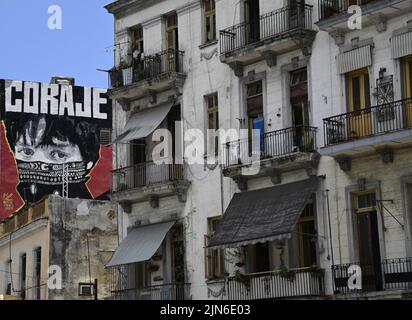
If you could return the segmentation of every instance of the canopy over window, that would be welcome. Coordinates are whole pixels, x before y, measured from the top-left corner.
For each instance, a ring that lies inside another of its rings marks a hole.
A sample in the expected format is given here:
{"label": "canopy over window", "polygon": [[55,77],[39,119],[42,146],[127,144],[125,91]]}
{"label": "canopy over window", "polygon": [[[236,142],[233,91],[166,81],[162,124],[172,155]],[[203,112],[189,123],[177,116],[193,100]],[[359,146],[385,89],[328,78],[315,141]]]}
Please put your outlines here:
{"label": "canopy over window", "polygon": [[162,121],[166,118],[172,107],[174,103],[168,103],[163,105],[146,109],[140,112],[136,113],[131,116],[122,132],[113,143],[127,143],[133,140],[144,138],[150,135],[157,128],[158,128]]}
{"label": "canopy over window", "polygon": [[317,191],[318,181],[317,177],[306,180],[269,188],[235,194],[230,203],[224,215],[223,221],[217,225],[215,234],[209,243],[209,248],[218,248],[237,247],[245,245],[290,238],[297,222],[306,204],[311,200],[313,193]]}
{"label": "canopy over window", "polygon": [[156,224],[140,227],[133,229],[121,243],[115,252],[112,258],[106,266],[107,267],[113,267],[121,265],[124,265],[141,262],[149,260],[156,252],[162,243],[166,235],[175,223],[176,222],[164,223]]}

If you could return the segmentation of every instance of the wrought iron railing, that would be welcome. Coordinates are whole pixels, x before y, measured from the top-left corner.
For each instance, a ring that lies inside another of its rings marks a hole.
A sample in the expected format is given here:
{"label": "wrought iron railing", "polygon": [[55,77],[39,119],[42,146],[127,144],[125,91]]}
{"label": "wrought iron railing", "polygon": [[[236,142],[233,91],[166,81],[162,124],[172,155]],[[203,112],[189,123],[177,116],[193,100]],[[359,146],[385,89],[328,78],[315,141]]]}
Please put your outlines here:
{"label": "wrought iron railing", "polygon": [[319,0],[319,19],[321,20],[326,19],[332,16],[343,13],[348,13],[348,8],[352,5],[356,5],[360,6],[365,5],[369,3],[376,2],[382,0]]}
{"label": "wrought iron railing", "polygon": [[231,277],[227,278],[227,292],[229,300],[253,300],[262,299],[285,298],[297,297],[320,296],[324,295],[324,273],[322,269],[312,268],[305,268],[301,269],[293,269],[283,272],[277,271],[243,275],[241,278],[237,277]]}
{"label": "wrought iron railing", "polygon": [[115,290],[111,292],[112,300],[170,300],[174,301],[177,300],[190,300],[190,284],[163,284],[165,285],[160,285],[143,288],[135,288],[129,289]]}
{"label": "wrought iron railing", "polygon": [[[332,267],[332,273],[334,281],[333,285],[335,293],[346,293],[360,291],[374,291],[398,289],[412,289],[412,258],[399,258],[397,259],[386,259],[376,265],[364,265],[357,263],[334,265]],[[351,275],[348,268],[352,265],[356,265],[361,268],[362,282],[362,290],[351,289],[348,287],[348,281]]]}
{"label": "wrought iron railing", "polygon": [[366,137],[373,136],[406,129],[412,128],[412,99],[410,98],[359,110],[327,118],[323,120],[324,124],[325,146],[347,142]]}
{"label": "wrought iron railing", "polygon": [[112,192],[119,192],[132,189],[137,188],[174,181],[184,180],[184,165],[180,164],[157,164],[153,162],[146,162],[148,163],[137,164],[133,166],[118,169],[112,172]]}
{"label": "wrought iron railing", "polygon": [[[262,134],[260,140],[260,160],[282,157],[297,152],[313,152],[317,150],[316,139],[317,128],[309,126],[296,126]],[[248,139],[241,139],[224,144],[224,167],[226,168],[239,165],[250,164],[250,159],[253,149],[253,142]]]}
{"label": "wrought iron railing", "polygon": [[184,73],[183,60],[184,52],[179,50],[170,49],[151,55],[146,56],[142,58],[133,58],[133,62],[129,65],[119,67],[113,69],[109,72],[111,87],[116,88],[122,87],[137,82],[144,80],[151,80],[161,76],[173,73]]}
{"label": "wrought iron railing", "polygon": [[262,41],[274,40],[282,38],[290,31],[298,29],[312,29],[312,6],[305,4],[298,4],[295,6],[285,7],[263,15],[261,15],[259,21],[255,22],[244,22],[230,27],[220,31],[220,50],[221,54],[228,54],[251,44],[258,43]]}

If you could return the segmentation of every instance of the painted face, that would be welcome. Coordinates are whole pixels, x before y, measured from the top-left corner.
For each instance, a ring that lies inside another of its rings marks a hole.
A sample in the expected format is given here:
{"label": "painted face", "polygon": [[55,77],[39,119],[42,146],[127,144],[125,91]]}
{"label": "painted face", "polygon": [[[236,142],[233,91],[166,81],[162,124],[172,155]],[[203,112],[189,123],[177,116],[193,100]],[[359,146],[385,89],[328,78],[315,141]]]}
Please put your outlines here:
{"label": "painted face", "polygon": [[83,160],[79,147],[68,140],[61,140],[57,138],[52,138],[52,143],[48,145],[41,145],[45,134],[45,120],[41,119],[34,131],[31,122],[23,134],[21,134],[15,145],[15,156],[17,160],[28,162],[33,162],[54,163],[58,164],[62,163],[79,162]]}

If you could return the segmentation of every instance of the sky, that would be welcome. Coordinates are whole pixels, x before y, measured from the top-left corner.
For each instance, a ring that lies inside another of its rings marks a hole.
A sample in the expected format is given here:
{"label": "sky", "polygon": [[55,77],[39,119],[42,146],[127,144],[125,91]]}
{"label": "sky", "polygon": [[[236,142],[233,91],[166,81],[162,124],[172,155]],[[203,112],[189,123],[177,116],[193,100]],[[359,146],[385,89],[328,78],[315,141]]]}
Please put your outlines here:
{"label": "sky", "polygon": [[[62,76],[75,77],[76,85],[107,88],[108,82],[108,76],[106,72],[100,72],[95,69],[110,69],[113,65],[114,55],[113,51],[114,37],[114,31],[113,16],[107,12],[104,6],[113,1],[109,0],[0,0],[0,79],[7,79],[46,82],[50,82],[51,76]],[[58,5],[61,9],[62,15],[62,30],[52,30],[48,28],[49,20],[55,21],[48,11],[51,5]]]}

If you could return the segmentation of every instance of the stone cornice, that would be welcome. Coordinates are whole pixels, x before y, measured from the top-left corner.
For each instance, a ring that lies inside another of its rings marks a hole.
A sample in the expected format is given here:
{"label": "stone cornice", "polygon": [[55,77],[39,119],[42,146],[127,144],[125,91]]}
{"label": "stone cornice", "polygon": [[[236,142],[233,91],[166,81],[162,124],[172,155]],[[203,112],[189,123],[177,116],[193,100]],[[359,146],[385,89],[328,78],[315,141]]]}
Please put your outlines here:
{"label": "stone cornice", "polygon": [[[30,223],[18,229],[12,233],[12,241],[17,239],[21,237],[45,227],[48,225],[48,219],[46,216],[45,218],[41,218]],[[7,234],[0,238],[0,246],[3,246],[9,243],[10,239],[10,233]]]}

